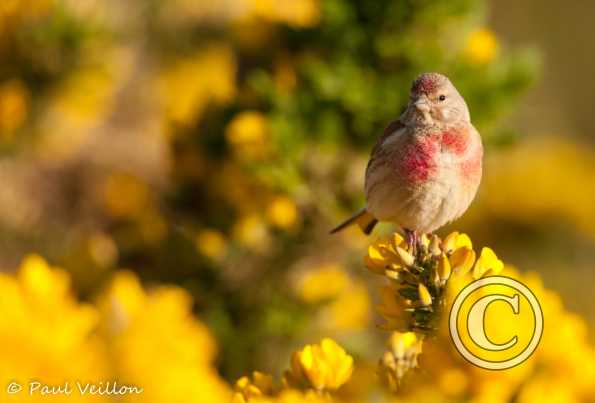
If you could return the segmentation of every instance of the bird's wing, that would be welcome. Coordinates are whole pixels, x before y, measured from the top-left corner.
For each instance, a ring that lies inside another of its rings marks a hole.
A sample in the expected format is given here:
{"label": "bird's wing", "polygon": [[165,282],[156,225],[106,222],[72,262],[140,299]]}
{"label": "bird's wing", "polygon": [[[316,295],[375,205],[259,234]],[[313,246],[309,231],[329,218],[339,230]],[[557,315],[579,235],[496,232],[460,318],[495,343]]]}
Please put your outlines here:
{"label": "bird's wing", "polygon": [[366,169],[366,176],[368,172],[374,161],[378,156],[379,153],[382,148],[382,144],[386,141],[389,136],[401,129],[405,127],[405,126],[400,119],[396,119],[390,123],[384,130],[381,136],[377,140],[372,150]]}

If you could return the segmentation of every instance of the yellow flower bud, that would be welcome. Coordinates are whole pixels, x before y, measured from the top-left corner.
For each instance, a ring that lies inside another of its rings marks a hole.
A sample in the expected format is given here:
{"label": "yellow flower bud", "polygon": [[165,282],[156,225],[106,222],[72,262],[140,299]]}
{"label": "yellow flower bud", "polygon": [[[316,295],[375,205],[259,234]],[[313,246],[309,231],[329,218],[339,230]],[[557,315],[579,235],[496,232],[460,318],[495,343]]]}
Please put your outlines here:
{"label": "yellow flower bud", "polygon": [[422,305],[425,306],[430,306],[432,303],[432,298],[430,293],[426,287],[426,286],[421,283],[418,284],[418,289],[419,299]]}
{"label": "yellow flower bud", "polygon": [[447,256],[443,254],[443,255],[440,256],[438,263],[437,270],[440,280],[443,284],[447,281],[451,274],[451,265],[449,260]]}
{"label": "yellow flower bud", "polygon": [[404,249],[397,245],[396,250],[396,251],[399,257],[404,265],[409,267],[414,265],[415,261],[415,259],[413,255]]}
{"label": "yellow flower bud", "polygon": [[442,252],[440,246],[440,240],[438,236],[434,235],[433,235],[430,242],[429,246],[429,250],[431,254],[435,256],[439,256]]}

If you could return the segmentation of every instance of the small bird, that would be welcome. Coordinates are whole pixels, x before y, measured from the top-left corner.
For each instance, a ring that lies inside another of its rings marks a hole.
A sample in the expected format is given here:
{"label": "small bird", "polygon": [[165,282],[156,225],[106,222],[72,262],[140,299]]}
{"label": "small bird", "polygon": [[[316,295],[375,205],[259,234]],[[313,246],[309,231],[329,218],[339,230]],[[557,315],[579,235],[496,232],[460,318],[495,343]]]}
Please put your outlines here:
{"label": "small bird", "polygon": [[481,180],[483,148],[480,135],[471,123],[469,110],[463,98],[448,78],[440,73],[425,73],[414,79],[407,108],[399,118],[388,125],[374,146],[365,173],[366,206],[330,232],[335,233],[352,224],[358,224],[366,234],[370,233],[379,220],[395,223],[404,229],[409,245],[415,248],[422,233],[429,233],[458,218],[466,211],[476,194]]}

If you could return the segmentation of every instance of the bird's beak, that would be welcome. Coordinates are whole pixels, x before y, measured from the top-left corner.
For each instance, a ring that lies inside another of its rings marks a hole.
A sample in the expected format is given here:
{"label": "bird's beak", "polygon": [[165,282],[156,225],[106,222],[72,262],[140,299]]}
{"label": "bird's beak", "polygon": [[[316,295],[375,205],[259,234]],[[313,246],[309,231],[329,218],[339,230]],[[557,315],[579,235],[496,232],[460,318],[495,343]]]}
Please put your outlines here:
{"label": "bird's beak", "polygon": [[426,113],[430,112],[430,106],[426,97],[422,95],[414,104],[415,107],[419,112]]}

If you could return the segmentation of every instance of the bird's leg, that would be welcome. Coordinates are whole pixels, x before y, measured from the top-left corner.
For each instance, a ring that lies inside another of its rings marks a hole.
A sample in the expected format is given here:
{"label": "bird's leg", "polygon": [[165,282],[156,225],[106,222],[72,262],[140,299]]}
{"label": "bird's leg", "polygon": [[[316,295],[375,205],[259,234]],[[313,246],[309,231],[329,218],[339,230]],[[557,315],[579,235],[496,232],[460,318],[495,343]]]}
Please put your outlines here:
{"label": "bird's leg", "polygon": [[424,247],[422,243],[422,235],[415,232],[416,250],[419,252],[424,253]]}
{"label": "bird's leg", "polygon": [[418,237],[417,232],[413,230],[405,229],[404,228],[406,241],[410,252],[415,258],[417,254],[417,248],[419,240]]}

